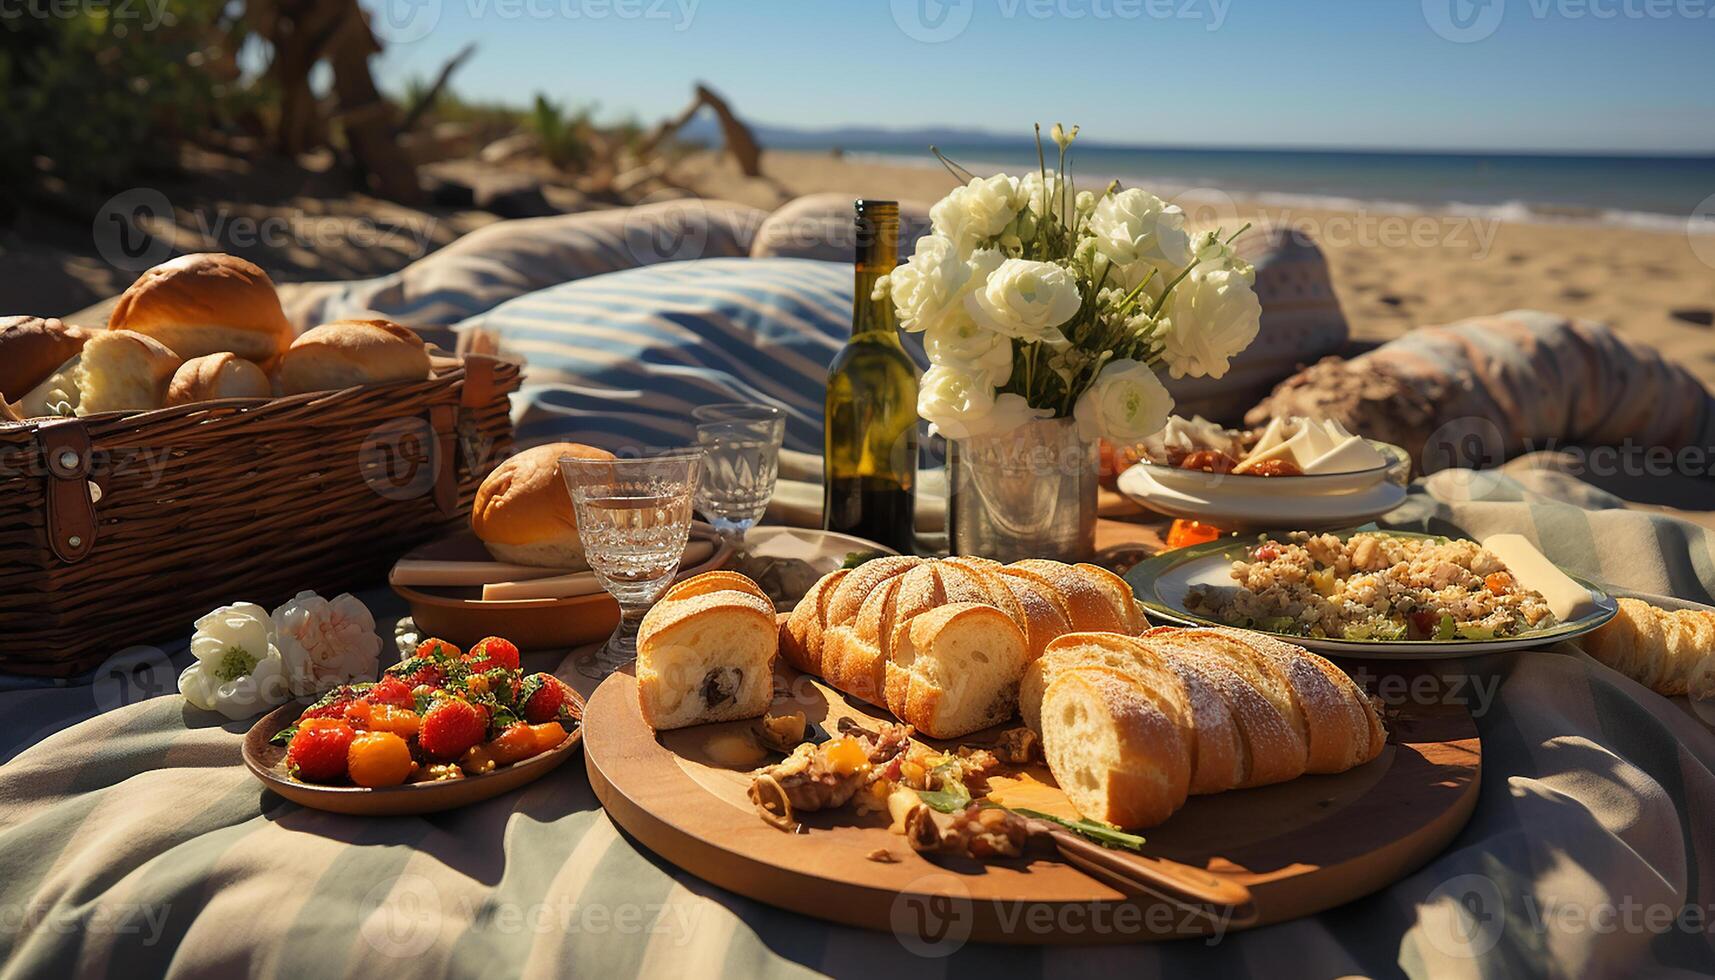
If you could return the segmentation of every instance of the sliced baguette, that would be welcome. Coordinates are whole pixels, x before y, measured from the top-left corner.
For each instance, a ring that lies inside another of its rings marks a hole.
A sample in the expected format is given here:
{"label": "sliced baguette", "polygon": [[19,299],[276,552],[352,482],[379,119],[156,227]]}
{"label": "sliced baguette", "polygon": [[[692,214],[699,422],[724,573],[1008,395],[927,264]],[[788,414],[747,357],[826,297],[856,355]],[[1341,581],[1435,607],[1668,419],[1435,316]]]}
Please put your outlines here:
{"label": "sliced baguette", "polygon": [[1043,694],[1042,716],[1044,754],[1059,786],[1082,816],[1126,828],[1148,827],[1166,820],[1187,798],[1191,775],[1189,752],[1181,728],[1126,675],[1101,667],[1087,666],[1068,670],[1056,677]]}
{"label": "sliced baguette", "polygon": [[773,602],[748,578],[728,572],[711,572],[675,585],[652,607],[639,628],[636,672],[639,703],[644,720],[657,731],[704,723],[754,717],[764,714],[773,698],[773,662],[779,638]]}
{"label": "sliced baguette", "polygon": [[910,719],[918,729],[933,738],[956,738],[1009,719],[1015,711],[1018,681],[1027,659],[1024,635],[1010,618],[993,606],[980,603],[949,603],[918,615],[896,627],[885,671],[886,705],[897,717]]}

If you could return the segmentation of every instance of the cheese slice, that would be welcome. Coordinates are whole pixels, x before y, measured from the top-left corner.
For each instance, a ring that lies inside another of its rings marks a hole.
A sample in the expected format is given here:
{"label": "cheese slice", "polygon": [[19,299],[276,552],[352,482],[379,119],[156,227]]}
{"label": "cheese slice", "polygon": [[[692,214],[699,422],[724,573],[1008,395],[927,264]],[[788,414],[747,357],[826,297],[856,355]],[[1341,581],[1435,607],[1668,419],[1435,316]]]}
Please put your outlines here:
{"label": "cheese slice", "polygon": [[[592,595],[604,591],[595,573],[586,571],[524,581],[491,582],[483,585],[483,601],[505,601],[570,598]],[[714,553],[714,543],[705,539],[690,541],[680,562],[680,569],[692,567],[707,560]]]}
{"label": "cheese slice", "polygon": [[1518,584],[1543,595],[1552,613],[1561,623],[1576,620],[1594,611],[1596,602],[1589,590],[1579,585],[1545,557],[1527,538],[1515,533],[1491,535],[1480,544],[1503,562]]}
{"label": "cheese slice", "polygon": [[1286,419],[1276,417],[1270,421],[1256,444],[1251,451],[1251,456],[1269,452],[1296,432]]}
{"label": "cheese slice", "polygon": [[1361,438],[1348,435],[1331,449],[1301,467],[1305,474],[1314,475],[1355,472],[1374,468],[1383,465],[1386,461],[1382,455]]}
{"label": "cheese slice", "polygon": [[498,581],[538,579],[565,575],[568,570],[486,561],[451,561],[404,559],[395,564],[391,577],[393,584],[412,586],[476,586]]}
{"label": "cheese slice", "polygon": [[1242,475],[1249,472],[1262,462],[1273,459],[1282,459],[1291,463],[1302,471],[1304,462],[1318,454],[1314,450],[1312,442],[1312,431],[1320,432],[1311,424],[1302,424],[1294,434],[1263,452],[1254,451],[1236,466],[1232,472],[1236,475]]}

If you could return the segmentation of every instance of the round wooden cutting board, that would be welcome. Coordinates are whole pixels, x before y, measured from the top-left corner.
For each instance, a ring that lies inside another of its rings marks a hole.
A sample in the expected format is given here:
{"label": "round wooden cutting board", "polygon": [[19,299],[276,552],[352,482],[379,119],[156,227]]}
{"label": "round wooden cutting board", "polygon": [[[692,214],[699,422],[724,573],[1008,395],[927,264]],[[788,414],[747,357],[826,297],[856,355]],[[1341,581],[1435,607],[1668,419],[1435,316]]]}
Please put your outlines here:
{"label": "round wooden cutting board", "polygon": [[[752,760],[733,757],[733,747],[754,721],[699,726],[656,735],[641,718],[634,675],[622,672],[604,680],[586,705],[585,752],[592,787],[614,821],[649,849],[697,876],[750,898],[825,919],[893,932],[906,941],[957,939],[1019,943],[1125,942],[1210,934],[1240,926],[1163,901],[1135,900],[1062,862],[1052,850],[1002,862],[922,857],[888,829],[885,815],[858,816],[850,808],[806,815],[804,833],[789,834],[763,823],[747,797]],[[1390,740],[1380,757],[1349,772],[1193,799],[1166,823],[1145,831],[1146,853],[1232,877],[1251,891],[1258,925],[1287,920],[1351,901],[1396,881],[1436,855],[1467,821],[1477,800],[1481,752],[1475,725],[1466,709],[1436,704],[1389,716]],[[831,733],[839,718],[884,719],[891,717],[782,665],[777,680],[775,711],[801,710]],[[977,733],[960,741],[980,745],[992,733]],[[870,858],[885,849],[892,864]]]}

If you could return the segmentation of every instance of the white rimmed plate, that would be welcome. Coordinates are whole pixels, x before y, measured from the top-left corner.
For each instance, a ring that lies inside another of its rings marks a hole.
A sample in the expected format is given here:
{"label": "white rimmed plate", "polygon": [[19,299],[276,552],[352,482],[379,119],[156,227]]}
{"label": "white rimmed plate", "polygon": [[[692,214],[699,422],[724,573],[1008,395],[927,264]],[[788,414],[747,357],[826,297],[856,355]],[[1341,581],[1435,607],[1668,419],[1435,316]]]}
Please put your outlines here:
{"label": "white rimmed plate", "polygon": [[1379,465],[1356,471],[1286,477],[1269,477],[1215,473],[1185,469],[1145,462],[1137,463],[1162,488],[1208,499],[1216,499],[1225,494],[1247,495],[1266,494],[1274,497],[1289,496],[1313,496],[1350,493],[1369,488],[1388,479],[1397,470],[1402,471],[1401,483],[1409,470],[1410,456],[1400,447],[1375,440],[1365,440],[1386,459]]}
{"label": "white rimmed plate", "polygon": [[1199,521],[1230,529],[1267,528],[1321,529],[1351,526],[1375,518],[1399,506],[1406,499],[1406,488],[1385,479],[1355,492],[1300,495],[1282,493],[1280,487],[1307,477],[1227,477],[1217,488],[1194,492],[1165,486],[1155,478],[1153,471],[1162,468],[1138,463],[1120,475],[1117,485],[1120,492],[1137,503],[1168,516]]}
{"label": "white rimmed plate", "polygon": [[[1229,538],[1165,552],[1134,567],[1125,577],[1150,616],[1177,626],[1228,626],[1187,610],[1184,600],[1193,584],[1235,589],[1230,574],[1232,562],[1246,559],[1248,550],[1257,543],[1256,536]],[[1288,634],[1266,633],[1326,655],[1374,659],[1448,659],[1530,648],[1572,639],[1600,627],[1616,614],[1618,604],[1604,590],[1574,575],[1577,583],[1591,591],[1597,610],[1579,619],[1501,639],[1440,641],[1432,640],[1373,641],[1305,637]],[[1433,538],[1437,536],[1406,532],[1380,532],[1399,537]]]}

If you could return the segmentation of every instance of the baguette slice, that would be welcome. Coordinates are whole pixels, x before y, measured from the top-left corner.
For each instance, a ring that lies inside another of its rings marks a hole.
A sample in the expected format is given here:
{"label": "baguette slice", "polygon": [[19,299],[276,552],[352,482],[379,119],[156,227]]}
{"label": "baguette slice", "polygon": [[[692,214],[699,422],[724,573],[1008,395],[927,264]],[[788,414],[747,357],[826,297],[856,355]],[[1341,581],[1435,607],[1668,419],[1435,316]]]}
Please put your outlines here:
{"label": "baguette slice", "polygon": [[1125,675],[1100,667],[1079,667],[1058,675],[1045,691],[1042,708],[1043,746],[1048,765],[1062,791],[1084,817],[1126,828],[1145,828],[1165,820],[1186,800],[1191,778],[1191,764],[1183,730]]}
{"label": "baguette slice", "polygon": [[1239,733],[1242,752],[1242,778],[1233,788],[1257,786],[1293,779],[1304,773],[1308,750],[1303,734],[1256,684],[1257,671],[1247,658],[1237,659],[1228,651],[1195,642],[1181,642],[1180,633],[1149,638],[1161,642],[1177,672],[1194,675],[1217,694],[1225,704]]}
{"label": "baguette slice", "polygon": [[[1006,567],[1004,573],[1032,578],[1060,595],[1068,612],[1072,628],[1079,632],[1097,631],[1136,633],[1135,606],[1129,585],[1106,570],[1087,565],[1073,565],[1042,559],[1019,561]],[[1116,602],[1122,589],[1124,602]]]}
{"label": "baguette slice", "polygon": [[646,722],[657,731],[704,723],[762,716],[774,697],[772,663],[779,642],[773,603],[750,579],[732,572],[712,572],[690,578],[670,589],[645,617],[639,629],[636,673],[640,708]]}
{"label": "baguette slice", "polygon": [[1217,629],[1219,633],[1247,647],[1253,653],[1272,662],[1288,682],[1294,703],[1304,719],[1307,746],[1306,771],[1312,773],[1340,773],[1379,755],[1385,741],[1385,731],[1373,707],[1349,676],[1325,659],[1305,649],[1268,636],[1234,629]]}
{"label": "baguette slice", "polygon": [[1018,679],[1026,663],[1025,637],[1011,618],[993,606],[980,603],[950,603],[931,610],[898,625],[890,644],[891,654],[885,666],[886,708],[932,738],[955,738],[1010,719],[1016,707]]}
{"label": "baguette slice", "polygon": [[827,611],[833,595],[849,571],[842,568],[820,578],[797,604],[781,629],[780,651],[791,665],[801,671],[822,676],[821,652],[823,648],[823,634],[828,622]]}

